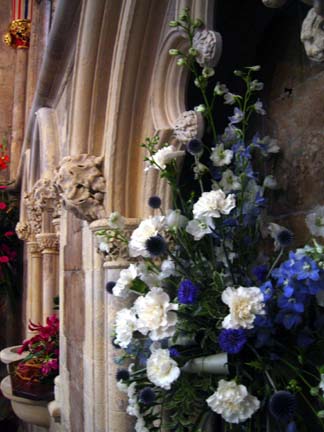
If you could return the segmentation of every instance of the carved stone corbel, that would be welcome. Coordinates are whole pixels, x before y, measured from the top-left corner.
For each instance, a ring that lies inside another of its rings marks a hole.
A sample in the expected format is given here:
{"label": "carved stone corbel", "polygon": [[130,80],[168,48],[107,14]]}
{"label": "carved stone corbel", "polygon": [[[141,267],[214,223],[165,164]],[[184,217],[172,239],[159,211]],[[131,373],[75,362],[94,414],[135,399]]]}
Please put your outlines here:
{"label": "carved stone corbel", "polygon": [[15,231],[19,239],[23,241],[28,241],[30,238],[32,233],[30,224],[27,222],[20,221],[16,224]]}
{"label": "carved stone corbel", "polygon": [[63,206],[77,217],[88,222],[105,217],[105,210],[103,206],[103,202],[106,182],[101,171],[101,167],[103,158],[94,156],[87,154],[80,154],[82,155],[64,157],[61,162],[59,168],[57,168],[54,181],[62,201]]}
{"label": "carved stone corbel", "polygon": [[202,114],[198,112],[192,110],[190,111],[184,111],[181,115],[176,121],[173,134],[176,140],[183,144],[187,143],[189,141],[194,138],[200,139],[202,137],[204,129],[204,122]]}
{"label": "carved stone corbel", "polygon": [[223,43],[221,34],[212,30],[204,29],[196,32],[193,38],[193,48],[197,49],[198,55],[196,56],[196,60],[201,67],[215,67],[219,61],[222,53],[222,49]]}
{"label": "carved stone corbel", "polygon": [[33,191],[24,194],[24,202],[26,207],[27,217],[29,228],[29,236],[28,240],[32,240],[35,236],[35,235],[40,233],[41,231],[42,219],[42,213],[40,208],[36,203],[34,196]]}
{"label": "carved stone corbel", "polygon": [[313,8],[309,10],[309,11],[302,25],[301,34],[301,41],[303,42],[306,53],[308,57],[312,60],[316,62],[324,62],[324,18],[316,13],[315,9]]}

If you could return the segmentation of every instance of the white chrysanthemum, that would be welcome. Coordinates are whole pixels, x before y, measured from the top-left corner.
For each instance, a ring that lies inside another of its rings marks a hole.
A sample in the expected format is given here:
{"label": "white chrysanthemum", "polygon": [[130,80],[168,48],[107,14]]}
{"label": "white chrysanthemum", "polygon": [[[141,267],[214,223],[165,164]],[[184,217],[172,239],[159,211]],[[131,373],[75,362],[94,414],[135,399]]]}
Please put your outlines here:
{"label": "white chrysanthemum", "polygon": [[265,310],[264,297],[261,291],[258,287],[241,287],[241,286],[236,289],[232,287],[229,287],[224,290],[221,298],[224,303],[229,306],[230,312],[225,318],[222,323],[222,327],[226,329],[234,329],[245,328],[249,329],[253,328],[253,323],[256,315],[265,315]]}
{"label": "white chrysanthemum", "polygon": [[181,214],[180,210],[168,210],[167,214],[165,217],[165,225],[169,228],[183,228],[186,224],[188,220],[186,217]]}
{"label": "white chrysanthemum", "polygon": [[224,144],[220,144],[213,148],[212,147],[212,152],[210,156],[210,158],[214,165],[219,167],[221,166],[228,165],[231,163],[233,156],[233,151],[231,150],[224,150]]}
{"label": "white chrysanthemum", "polygon": [[222,178],[220,182],[220,185],[224,192],[229,192],[233,190],[240,190],[241,188],[241,184],[239,180],[239,177],[234,174],[232,170],[228,169],[226,170],[225,170],[222,176]]}
{"label": "white chrysanthemum", "polygon": [[151,156],[150,160],[152,165],[150,165],[147,169],[152,168],[150,167],[155,168],[160,170],[164,170],[165,169],[167,164],[171,162],[174,159],[184,156],[185,152],[183,151],[177,151],[175,147],[173,145],[169,145],[158,150],[155,154]]}
{"label": "white chrysanthemum", "polygon": [[143,220],[137,228],[133,232],[130,239],[129,246],[129,250],[130,256],[134,257],[139,256],[148,257],[150,256],[146,248],[146,242],[150,237],[155,236],[159,233],[163,226],[164,218],[163,216],[156,216]]}
{"label": "white chrysanthemum", "polygon": [[136,329],[137,325],[137,321],[136,317],[134,313],[131,309],[124,308],[117,312],[116,317],[115,323],[115,327],[116,335],[115,342],[123,348],[127,348],[131,341],[133,333]]}
{"label": "white chrysanthemum", "polygon": [[200,219],[204,217],[212,217],[219,218],[223,214],[229,214],[236,205],[235,198],[235,194],[229,194],[227,197],[222,190],[213,190],[209,192],[203,192],[201,196],[198,200],[194,205],[193,210],[193,214],[195,219]]}
{"label": "white chrysanthemum", "polygon": [[237,423],[243,422],[252,416],[260,407],[260,402],[256,397],[249,394],[247,389],[244,385],[240,385],[233,381],[219,380],[217,391],[206,400],[207,403],[212,410],[218,414],[220,414],[224,420],[230,423]]}
{"label": "white chrysanthemum", "polygon": [[180,370],[175,360],[170,357],[169,349],[162,349],[160,348],[155,350],[147,360],[147,376],[150,381],[157,386],[167,390],[171,389],[171,384],[176,380],[177,380],[180,374]]}
{"label": "white chrysanthemum", "polygon": [[324,206],[317,206],[307,215],[305,220],[308,228],[312,235],[324,237]]}
{"label": "white chrysanthemum", "polygon": [[212,233],[212,229],[216,228],[211,217],[203,217],[199,219],[195,219],[189,222],[186,228],[186,231],[194,237],[194,240],[198,241],[206,235]]}
{"label": "white chrysanthemum", "polygon": [[167,293],[164,292],[162,288],[153,287],[150,292],[143,296],[137,298],[134,304],[134,310],[138,316],[137,329],[140,332],[145,335],[150,331],[150,338],[154,341],[172,336],[175,332],[175,326],[177,322],[177,315],[174,311],[178,309],[178,305],[170,303],[170,299]]}
{"label": "white chrysanthemum", "polygon": [[118,297],[127,298],[132,281],[138,276],[138,272],[136,266],[132,264],[126,269],[121,270],[120,275],[114,287],[113,288],[113,294]]}
{"label": "white chrysanthemum", "polygon": [[110,228],[115,229],[123,229],[125,224],[125,218],[122,216],[121,216],[119,212],[115,212],[111,213],[108,219],[108,224]]}

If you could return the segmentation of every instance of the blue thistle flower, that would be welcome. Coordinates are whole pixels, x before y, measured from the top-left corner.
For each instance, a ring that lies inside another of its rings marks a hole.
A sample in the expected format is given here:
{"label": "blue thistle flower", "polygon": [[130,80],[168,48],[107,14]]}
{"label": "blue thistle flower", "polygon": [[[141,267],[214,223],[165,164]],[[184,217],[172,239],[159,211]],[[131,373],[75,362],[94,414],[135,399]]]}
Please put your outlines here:
{"label": "blue thistle flower", "polygon": [[187,152],[194,156],[199,154],[202,153],[203,149],[203,144],[201,140],[197,139],[192,139],[187,143],[186,148]]}
{"label": "blue thistle flower", "polygon": [[246,334],[244,329],[223,329],[219,335],[218,341],[220,346],[222,350],[230,354],[236,354],[241,351],[247,341]]}
{"label": "blue thistle flower", "polygon": [[277,233],[277,240],[280,246],[283,247],[285,247],[289,246],[292,242],[294,237],[293,232],[287,229],[283,229]]}
{"label": "blue thistle flower", "polygon": [[167,245],[165,240],[161,235],[157,235],[151,237],[146,241],[145,246],[150,255],[154,257],[160,256],[166,253],[167,249]]}
{"label": "blue thistle flower", "polygon": [[178,352],[177,348],[173,347],[170,347],[169,350],[170,356],[174,358],[179,357],[180,355],[179,350]]}
{"label": "blue thistle flower", "polygon": [[161,198],[158,196],[151,196],[148,201],[148,205],[152,208],[155,209],[159,209],[161,205]]}
{"label": "blue thistle flower", "polygon": [[199,288],[189,280],[185,278],[180,284],[178,291],[178,297],[179,303],[186,304],[192,304],[196,302],[197,301]]}
{"label": "blue thistle flower", "polygon": [[119,369],[116,374],[116,380],[119,381],[121,381],[119,380],[125,381],[129,380],[130,376],[130,375],[127,369]]}
{"label": "blue thistle flower", "polygon": [[295,395],[287,391],[278,391],[273,394],[269,401],[269,409],[271,414],[278,420],[287,422],[291,420],[295,413],[297,408],[297,403]]}
{"label": "blue thistle flower", "polygon": [[108,281],[106,284],[106,291],[111,294],[112,294],[114,286],[116,285],[116,282],[112,281]]}
{"label": "blue thistle flower", "polygon": [[139,400],[143,403],[147,405],[148,405],[152,404],[155,400],[156,399],[156,395],[154,391],[149,387],[145,387],[139,394]]}

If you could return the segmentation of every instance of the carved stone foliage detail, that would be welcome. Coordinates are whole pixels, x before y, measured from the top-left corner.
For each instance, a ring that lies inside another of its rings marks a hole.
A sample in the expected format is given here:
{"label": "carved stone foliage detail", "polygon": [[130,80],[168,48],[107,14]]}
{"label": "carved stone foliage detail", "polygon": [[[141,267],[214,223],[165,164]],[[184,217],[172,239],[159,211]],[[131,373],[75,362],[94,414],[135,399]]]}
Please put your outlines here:
{"label": "carved stone foliage detail", "polygon": [[105,180],[100,169],[102,164],[102,158],[93,156],[86,154],[82,154],[77,156],[70,156],[63,158],[57,171],[55,177],[55,183],[61,197],[63,206],[77,217],[90,222],[105,216],[105,211],[103,206],[103,202],[105,190]]}
{"label": "carved stone foliage detail", "polygon": [[36,234],[40,233],[41,229],[42,215],[41,209],[38,204],[35,200],[33,191],[28,193],[25,193],[24,197],[24,201],[26,206],[27,215],[27,219],[29,224],[31,233]]}
{"label": "carved stone foliage detail", "polygon": [[205,29],[195,33],[193,40],[193,47],[198,51],[198,55],[196,57],[197,62],[199,63],[201,67],[215,67],[219,61],[222,51],[222,37],[220,33],[210,30]]}
{"label": "carved stone foliage detail", "polygon": [[308,13],[302,25],[301,34],[301,41],[303,42],[306,53],[309,58],[314,61],[319,62],[324,62],[324,18],[316,13],[313,7]]}
{"label": "carved stone foliage detail", "polygon": [[31,227],[29,223],[25,222],[18,222],[15,229],[17,235],[19,239],[25,241],[29,240],[29,239],[31,235]]}
{"label": "carved stone foliage detail", "polygon": [[204,122],[202,114],[198,112],[193,111],[184,111],[181,115],[176,121],[173,134],[176,139],[181,143],[185,143],[189,141],[194,138],[201,138],[203,134]]}
{"label": "carved stone foliage detail", "polygon": [[49,210],[54,212],[53,217],[57,216],[60,212],[60,198],[57,189],[52,179],[46,178],[42,178],[37,181],[33,187],[33,191],[35,203],[41,210]]}
{"label": "carved stone foliage detail", "polygon": [[40,250],[44,251],[45,249],[53,251],[57,251],[59,247],[59,241],[57,235],[52,233],[41,233],[36,236],[37,243],[40,249]]}

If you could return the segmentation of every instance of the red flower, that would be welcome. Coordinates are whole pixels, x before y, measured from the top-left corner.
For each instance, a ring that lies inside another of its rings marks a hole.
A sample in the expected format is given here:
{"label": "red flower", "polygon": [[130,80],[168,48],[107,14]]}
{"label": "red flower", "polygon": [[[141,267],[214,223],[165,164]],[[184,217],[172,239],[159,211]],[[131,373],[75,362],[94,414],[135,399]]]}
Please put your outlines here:
{"label": "red flower", "polygon": [[5,210],[7,208],[7,204],[4,202],[0,202],[0,210]]}
{"label": "red flower", "polygon": [[0,256],[0,263],[8,263],[9,261],[9,257],[7,256]]}
{"label": "red flower", "polygon": [[14,234],[16,233],[12,231],[8,231],[4,233],[4,236],[9,237],[16,235]]}
{"label": "red flower", "polygon": [[5,185],[0,185],[0,190],[8,189],[7,188],[7,186]]}

